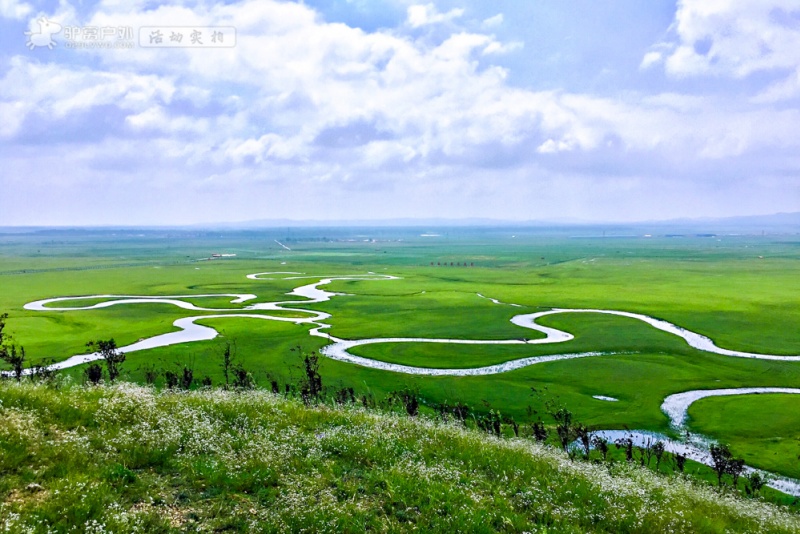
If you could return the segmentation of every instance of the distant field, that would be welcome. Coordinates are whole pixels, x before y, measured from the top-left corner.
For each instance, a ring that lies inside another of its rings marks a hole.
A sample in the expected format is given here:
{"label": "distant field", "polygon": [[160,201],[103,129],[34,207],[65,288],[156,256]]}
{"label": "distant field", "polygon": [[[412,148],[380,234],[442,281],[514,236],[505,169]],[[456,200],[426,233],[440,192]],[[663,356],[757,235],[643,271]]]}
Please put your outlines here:
{"label": "distant field", "polygon": [[689,410],[689,414],[692,419],[690,425],[693,431],[713,436],[725,443],[729,443],[733,452],[744,459],[750,465],[800,478],[800,395],[765,394],[743,396],[708,398],[696,402]]}
{"label": "distant field", "polygon": [[[115,305],[104,309],[37,312],[22,310],[25,303],[50,297],[105,295],[146,295],[255,294],[259,297],[242,305],[229,303],[232,297],[185,298],[200,307],[236,309],[258,302],[297,300],[297,307],[330,313],[331,335],[347,339],[379,337],[425,337],[471,339],[536,339],[543,334],[510,324],[512,316],[555,307],[625,310],[655,316],[709,337],[724,349],[791,355],[800,353],[800,236],[743,236],[667,238],[610,238],[554,236],[508,229],[453,230],[431,239],[412,229],[286,230],[267,232],[196,233],[74,232],[0,236],[0,311],[9,312],[8,328],[33,362],[84,353],[86,341],[114,337],[120,346],[173,330],[175,319],[215,312],[190,311],[164,304]],[[572,333],[576,339],[559,345],[477,346],[418,343],[382,343],[353,348],[352,353],[381,361],[433,368],[479,367],[531,356],[586,351],[618,352],[622,354],[540,364],[504,374],[469,378],[412,377],[326,360],[322,368],[324,384],[382,395],[407,385],[418,388],[427,402],[462,401],[482,410],[487,405],[524,420],[528,406],[541,412],[544,400],[558,397],[580,420],[600,428],[635,428],[668,431],[667,418],[658,408],[666,395],[687,390],[755,386],[796,387],[800,382],[800,362],[761,361],[712,355],[691,348],[681,339],[629,318],[584,313],[543,317],[539,323]],[[219,361],[226,340],[235,344],[237,356],[261,384],[298,376],[297,357],[289,348],[320,349],[326,340],[308,336],[309,326],[238,318],[200,320],[223,335],[214,340],[131,353],[124,367],[130,378],[141,381],[145,365],[171,369],[192,364],[196,376],[208,375],[218,384],[222,377]],[[751,398],[701,400],[689,411],[697,430],[730,443],[755,464],[796,476],[800,446],[793,427],[766,424],[752,448],[740,439],[729,419],[760,421],[777,414],[796,413],[795,399],[777,403]],[[348,294],[307,306],[300,297],[286,296],[292,289],[316,280],[249,280],[247,273],[291,270],[311,276],[375,273],[399,276],[399,280],[335,281],[325,289]],[[104,299],[85,299],[58,304],[67,307],[91,306]],[[212,253],[236,253],[236,258],[206,261]],[[305,317],[303,312],[265,312],[274,315]],[[768,462],[766,456],[777,452],[788,461]],[[619,403],[596,400],[594,394],[619,398]],[[496,305],[478,294],[504,302]],[[79,379],[82,369],[68,371]],[[293,250],[281,249],[276,238]]]}

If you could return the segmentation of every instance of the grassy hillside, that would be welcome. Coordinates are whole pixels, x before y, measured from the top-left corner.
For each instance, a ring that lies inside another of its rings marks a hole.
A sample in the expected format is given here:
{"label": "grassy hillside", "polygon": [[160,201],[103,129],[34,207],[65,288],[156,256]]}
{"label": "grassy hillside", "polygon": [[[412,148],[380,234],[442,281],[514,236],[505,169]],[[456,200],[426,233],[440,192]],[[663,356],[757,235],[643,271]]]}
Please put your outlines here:
{"label": "grassy hillside", "polygon": [[793,532],[800,530],[800,518],[785,509],[690,484],[681,478],[660,476],[619,462],[609,466],[570,461],[562,454],[525,440],[498,439],[448,424],[412,419],[355,408],[310,407],[262,391],[228,392],[218,390],[172,393],[126,384],[110,387],[69,387],[58,390],[27,382],[1,381],[0,386],[0,530],[10,532],[66,531],[73,527],[90,532],[248,531],[385,532],[416,530],[431,532]]}

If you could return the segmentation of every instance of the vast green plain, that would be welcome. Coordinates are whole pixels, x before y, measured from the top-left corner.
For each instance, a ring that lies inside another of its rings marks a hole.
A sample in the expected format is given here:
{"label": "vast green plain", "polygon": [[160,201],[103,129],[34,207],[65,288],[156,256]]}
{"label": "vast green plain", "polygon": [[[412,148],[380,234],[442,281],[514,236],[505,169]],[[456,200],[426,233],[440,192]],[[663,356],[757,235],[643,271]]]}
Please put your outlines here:
{"label": "vast green plain", "polygon": [[[328,229],[240,231],[132,230],[53,230],[3,235],[0,240],[0,310],[9,313],[8,329],[33,363],[84,353],[86,341],[113,337],[120,346],[173,330],[176,318],[216,313],[189,311],[165,304],[118,305],[102,309],[40,312],[23,310],[24,304],[39,299],[100,294],[149,296],[253,293],[259,297],[253,303],[297,299],[297,307],[331,313],[329,333],[340,338],[419,337],[474,339],[535,339],[543,334],[511,324],[512,316],[553,308],[593,308],[636,312],[663,319],[711,338],[722,348],[780,355],[800,355],[800,235],[753,235],[614,237],[614,229],[570,229],[548,231],[526,228],[431,229],[425,228]],[[539,364],[506,373],[476,377],[426,377],[391,373],[326,359],[320,368],[324,384],[381,396],[406,386],[418,389],[425,402],[462,401],[478,410],[492,408],[524,421],[530,408],[542,414],[547,399],[557,399],[581,421],[604,430],[625,428],[672,432],[659,406],[667,395],[688,390],[766,386],[791,388],[800,385],[800,362],[755,360],[714,355],[691,348],[683,340],[630,318],[578,313],[543,317],[538,323],[572,333],[576,339],[560,344],[492,346],[409,343],[383,343],[355,347],[351,353],[382,361],[434,368],[470,368],[531,356],[590,351],[612,352],[617,354]],[[174,370],[187,364],[216,383],[222,381],[221,357],[226,341],[234,344],[237,358],[263,386],[273,379],[283,382],[299,377],[298,355],[289,349],[317,350],[328,342],[308,335],[309,325],[239,318],[216,318],[200,321],[222,333],[217,339],[130,353],[124,366],[126,379],[143,382],[145,366]],[[690,428],[725,442],[749,464],[792,476],[800,476],[796,466],[800,448],[792,418],[798,399],[764,395],[757,398],[704,399],[690,409]],[[397,276],[397,280],[336,280],[325,289],[348,294],[311,306],[286,292],[316,280],[246,279],[248,273],[290,271],[321,277],[372,272]],[[242,309],[228,297],[184,298],[201,307]],[[76,307],[98,303],[97,299],[58,304]],[[237,257],[208,260],[212,253],[232,253]],[[618,403],[594,399],[595,394],[616,398]],[[67,371],[81,381],[82,368]],[[496,304],[478,294],[507,303]]]}

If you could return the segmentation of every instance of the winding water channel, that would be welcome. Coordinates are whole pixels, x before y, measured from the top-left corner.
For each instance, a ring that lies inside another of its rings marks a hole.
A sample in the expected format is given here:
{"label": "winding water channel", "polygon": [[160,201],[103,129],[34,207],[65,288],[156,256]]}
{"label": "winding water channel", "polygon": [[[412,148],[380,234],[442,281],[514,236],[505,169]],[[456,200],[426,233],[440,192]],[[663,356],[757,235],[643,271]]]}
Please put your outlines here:
{"label": "winding water channel", "polygon": [[[800,356],[770,355],[731,350],[719,347],[709,338],[663,320],[637,313],[615,310],[558,308],[513,316],[511,320],[514,325],[542,333],[546,337],[532,340],[523,339],[489,340],[403,337],[348,340],[337,338],[323,331],[332,325],[323,322],[332,316],[327,313],[293,306],[324,302],[344,294],[327,291],[319,287],[337,280],[394,280],[395,276],[371,273],[322,277],[293,272],[266,272],[247,275],[250,280],[270,279],[280,274],[284,280],[314,279],[318,281],[293,288],[287,295],[306,299],[247,304],[258,297],[253,294],[213,294],[168,296],[96,295],[49,298],[29,303],[24,306],[25,310],[48,312],[67,312],[105,308],[120,305],[162,303],[193,311],[216,312],[212,314],[180,318],[172,322],[177,331],[151,337],[120,348],[125,353],[184,343],[214,339],[219,333],[213,328],[197,324],[198,320],[224,318],[245,318],[288,322],[311,325],[310,335],[324,338],[332,342],[320,350],[323,355],[336,360],[391,372],[432,376],[474,376],[498,374],[537,364],[562,360],[607,356],[616,353],[598,352],[567,353],[517,359],[494,365],[473,368],[447,369],[410,366],[390,363],[354,355],[347,351],[353,347],[381,343],[426,343],[492,345],[548,344],[565,342],[575,338],[570,333],[537,324],[538,319],[545,316],[564,313],[594,313],[621,316],[640,320],[655,328],[683,338],[692,348],[725,356],[767,360],[800,361]],[[710,396],[774,393],[800,394],[800,388],[740,388],[690,391],[667,396],[661,407],[676,431],[685,432],[688,407],[696,400]],[[644,431],[627,431],[609,430],[597,432],[611,441],[629,436],[637,446],[643,446],[648,441],[663,440],[669,452],[686,454],[688,458],[707,465],[712,465],[705,437],[690,434],[687,442],[674,440],[666,436]],[[242,309],[200,307],[184,300],[211,297],[231,297],[230,304],[244,304]],[[792,495],[800,496],[800,482],[770,474],[770,486]],[[58,369],[64,369],[102,358],[98,353],[76,355],[51,366]],[[58,307],[53,304],[88,299],[103,300],[98,303],[80,307]],[[478,294],[498,305],[522,307],[518,304],[511,304]],[[269,311],[290,312],[293,316],[268,315]],[[599,400],[613,400],[607,397],[596,396]]]}
{"label": "winding water channel", "polygon": [[[323,278],[292,272],[266,272],[247,275],[250,280],[268,279],[269,275],[294,275],[282,277],[287,280],[314,278],[316,282],[296,287],[288,295],[306,299],[249,304],[240,309],[201,307],[181,299],[212,297],[232,297],[231,304],[244,304],[258,297],[252,294],[212,294],[165,296],[115,295],[96,295],[50,298],[28,303],[23,308],[33,311],[75,311],[97,309],[120,305],[163,303],[194,311],[214,311],[216,315],[201,315],[177,319],[173,324],[179,331],[155,336],[121,348],[125,353],[182,343],[213,339],[217,334],[216,329],[196,324],[196,320],[234,317],[291,322],[297,324],[312,324],[310,335],[324,338],[333,342],[320,350],[328,358],[368,367],[400,373],[437,376],[471,376],[497,374],[544,362],[608,355],[612,353],[592,352],[560,354],[517,359],[495,365],[474,368],[448,369],[409,366],[384,362],[354,355],[347,351],[352,347],[380,343],[432,343],[486,345],[510,345],[562,343],[574,339],[571,333],[540,325],[536,322],[540,317],[564,313],[594,313],[622,316],[640,320],[658,329],[683,338],[689,345],[699,350],[727,356],[771,360],[797,361],[800,356],[770,355],[731,350],[718,347],[711,339],[668,322],[641,314],[615,310],[558,308],[513,316],[510,321],[515,325],[542,333],[546,337],[537,339],[477,340],[469,339],[402,337],[349,340],[340,339],[322,331],[331,327],[324,321],[332,317],[328,313],[302,308],[288,307],[324,302],[341,295],[319,288],[336,280],[394,280],[395,276],[370,273],[357,275],[340,275]],[[96,354],[76,355],[54,365],[62,369],[87,362],[100,357]],[[86,299],[105,300],[91,305],[79,307],[57,307],[52,304]],[[307,315],[304,317],[287,317],[255,312],[279,311]],[[497,300],[479,295],[497,304],[504,304]]]}

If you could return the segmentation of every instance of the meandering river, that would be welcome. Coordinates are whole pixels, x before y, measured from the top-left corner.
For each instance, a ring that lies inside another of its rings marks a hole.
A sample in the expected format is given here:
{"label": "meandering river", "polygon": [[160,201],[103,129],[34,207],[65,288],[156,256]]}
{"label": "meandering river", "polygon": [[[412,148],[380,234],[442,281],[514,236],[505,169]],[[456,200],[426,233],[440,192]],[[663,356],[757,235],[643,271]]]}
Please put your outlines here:
{"label": "meandering river", "polygon": [[[288,295],[306,299],[249,304],[242,309],[214,308],[201,307],[182,299],[213,297],[232,297],[231,304],[244,304],[258,297],[252,294],[212,294],[165,296],[117,295],[94,295],[50,298],[28,303],[23,308],[34,311],[75,311],[96,309],[119,305],[162,303],[193,311],[212,311],[218,314],[187,317],[176,320],[173,325],[178,331],[152,337],[121,348],[124,353],[182,343],[213,339],[218,333],[212,328],[196,324],[198,320],[216,318],[246,318],[281,321],[312,325],[309,334],[333,341],[321,349],[322,354],[330,358],[358,365],[399,373],[438,376],[472,376],[502,373],[541,363],[562,360],[601,356],[611,354],[597,351],[559,354],[517,359],[495,365],[474,368],[446,369],[400,365],[354,355],[349,352],[351,347],[381,343],[433,343],[491,345],[552,344],[573,340],[574,336],[567,332],[540,325],[535,321],[544,316],[565,313],[595,313],[622,316],[640,320],[658,329],[683,338],[689,345],[699,350],[734,357],[789,361],[800,360],[800,356],[770,355],[731,350],[718,347],[711,339],[663,320],[637,313],[615,310],[558,308],[513,316],[510,321],[515,325],[542,333],[545,337],[537,339],[477,340],[471,339],[403,337],[350,340],[339,339],[323,331],[331,327],[324,321],[330,318],[330,314],[309,309],[290,307],[325,302],[340,294],[324,290],[320,287],[337,280],[394,280],[395,276],[371,273],[325,277],[309,276],[294,272],[266,272],[247,275],[248,279],[257,280],[278,275],[289,275],[283,279],[315,278],[316,282],[295,287]],[[55,364],[58,369],[85,363],[98,358],[98,354],[81,354]],[[89,299],[104,301],[81,307],[56,307],[57,303]],[[305,317],[291,317],[254,313],[270,311],[290,312]],[[478,294],[497,304],[505,304],[497,300]],[[521,307],[517,303],[507,305]]]}
{"label": "meandering river", "polygon": [[[266,272],[247,275],[247,279],[256,280],[281,275],[288,280],[312,278],[318,281],[294,288],[288,295],[304,299],[245,304],[258,298],[253,294],[213,294],[162,296],[118,295],[110,294],[48,298],[25,304],[25,310],[48,312],[69,312],[97,309],[120,305],[161,303],[176,306],[185,310],[217,313],[180,318],[172,322],[177,331],[154,336],[120,348],[125,353],[184,343],[214,339],[219,333],[213,328],[197,324],[198,320],[224,318],[244,318],[287,322],[312,325],[309,335],[325,338],[332,342],[319,351],[329,358],[353,364],[392,372],[433,376],[472,376],[498,374],[545,362],[605,356],[615,353],[599,352],[566,353],[517,359],[494,365],[472,368],[446,369],[400,365],[354,355],[349,352],[352,347],[382,343],[432,343],[486,345],[554,344],[572,340],[574,336],[567,332],[540,325],[536,322],[540,317],[564,313],[594,313],[621,316],[640,320],[658,329],[683,338],[692,348],[725,356],[768,360],[799,361],[800,356],[772,355],[731,350],[719,347],[709,338],[663,320],[636,313],[618,310],[558,308],[513,316],[510,321],[515,325],[542,333],[545,337],[537,339],[478,340],[472,339],[400,337],[350,340],[340,339],[325,332],[331,325],[324,322],[332,316],[327,313],[293,306],[324,302],[343,294],[326,291],[320,287],[337,280],[394,280],[395,276],[371,273],[322,277],[293,272]],[[741,388],[689,391],[668,396],[661,407],[677,431],[685,431],[687,411],[692,402],[708,396],[772,393],[800,394],[800,388]],[[668,452],[685,454],[688,458],[708,465],[712,464],[707,445],[709,440],[697,435],[689,435],[689,443],[649,432],[608,430],[597,432],[611,442],[629,436],[637,446],[644,446],[647,441],[663,440]],[[231,297],[230,304],[244,304],[242,309],[200,307],[185,299]],[[800,482],[771,474],[770,486],[792,495],[800,496]],[[51,366],[61,370],[102,358],[98,353],[76,355]],[[59,307],[54,304],[88,299],[103,301],[79,307]],[[496,304],[517,307],[522,305],[506,303],[478,294]],[[290,312],[292,316],[268,315],[269,311]],[[604,400],[612,400],[602,396],[595,396]]]}

